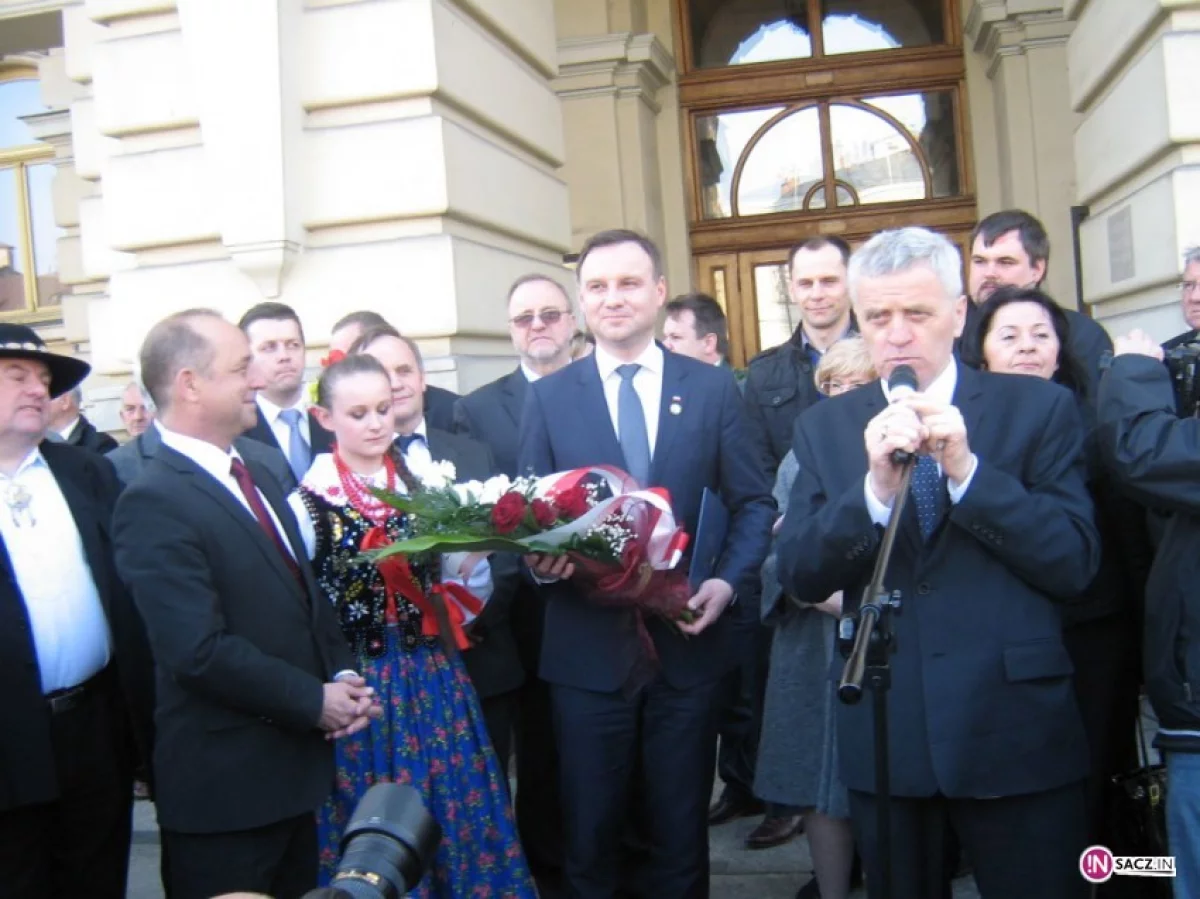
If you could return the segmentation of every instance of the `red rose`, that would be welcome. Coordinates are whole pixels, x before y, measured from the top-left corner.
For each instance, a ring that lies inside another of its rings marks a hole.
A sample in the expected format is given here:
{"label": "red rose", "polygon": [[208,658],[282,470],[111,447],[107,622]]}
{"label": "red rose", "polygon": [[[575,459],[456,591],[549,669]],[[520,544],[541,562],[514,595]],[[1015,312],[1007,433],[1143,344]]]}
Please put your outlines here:
{"label": "red rose", "polygon": [[525,516],[527,505],[525,498],[518,493],[511,492],[502,495],[491,511],[491,522],[499,534],[509,534],[516,530]]}
{"label": "red rose", "polygon": [[555,497],[555,502],[565,518],[572,520],[576,519],[587,513],[591,508],[586,489],[580,485],[576,485],[559,493]]}
{"label": "red rose", "polygon": [[530,506],[534,519],[539,528],[548,528],[556,522],[558,515],[557,511],[552,504],[542,499],[533,499]]}

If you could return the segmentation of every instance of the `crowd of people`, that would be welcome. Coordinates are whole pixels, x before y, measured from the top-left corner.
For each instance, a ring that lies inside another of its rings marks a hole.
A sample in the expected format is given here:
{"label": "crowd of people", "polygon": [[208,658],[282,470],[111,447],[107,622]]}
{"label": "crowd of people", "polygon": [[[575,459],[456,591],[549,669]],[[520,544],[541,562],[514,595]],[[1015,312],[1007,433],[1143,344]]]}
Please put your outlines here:
{"label": "crowd of people", "polygon": [[[532,897],[693,899],[709,895],[709,827],[759,815],[746,849],[769,848],[806,834],[815,870],[797,899],[845,899],[857,882],[900,899],[948,899],[954,874],[969,868],[984,899],[1087,896],[1080,852],[1114,840],[1110,781],[1136,767],[1139,696],[1146,687],[1168,770],[1167,814],[1177,897],[1200,895],[1200,711],[1189,677],[1200,670],[1200,605],[1194,584],[1200,538],[1200,424],[1180,415],[1164,349],[1139,332],[1117,339],[1041,290],[1051,250],[1040,222],[1014,209],[980,221],[966,263],[949,239],[919,227],[879,232],[854,251],[838,237],[816,237],[791,248],[785,270],[798,325],[790,340],[732,369],[723,308],[703,293],[670,297],[657,246],[635,231],[603,231],[586,241],[576,263],[577,296],[543,273],[518,278],[506,295],[516,369],[463,397],[428,383],[420,346],[377,311],[352,312],[335,324],[315,383],[305,380],[310,344],[294,309],[262,302],[233,323],[209,308],[176,312],[150,327],[119,409],[129,440],[118,447],[79,411],[87,363],[49,350],[32,328],[0,323],[0,651],[0,675],[9,692],[0,715],[0,896],[16,899],[119,899],[125,895],[135,795],[154,801],[161,833],[161,876],[168,899],[204,899],[242,891],[290,899],[331,880],[351,811],[374,782],[414,785],[443,836],[414,895],[431,898]],[[591,602],[567,556],[451,553],[366,563],[362,553],[413,534],[413,522],[377,492],[412,493],[426,473],[449,461],[461,482],[609,465],[669,494],[676,519],[694,535],[707,491],[722,498],[730,521],[713,573],[693,590],[687,622],[645,617],[657,664],[647,670],[634,611]],[[838,702],[838,622],[861,601],[905,476],[898,454],[912,454],[911,487],[885,583],[903,598],[891,656],[889,840],[878,831],[872,704]],[[1200,325],[1200,250],[1184,258],[1183,309],[1190,328],[1167,351],[1197,342]],[[480,611],[464,623],[447,616],[444,593],[470,593]],[[888,388],[900,365],[916,373],[915,393]],[[1141,895],[1120,877],[1100,895]]]}

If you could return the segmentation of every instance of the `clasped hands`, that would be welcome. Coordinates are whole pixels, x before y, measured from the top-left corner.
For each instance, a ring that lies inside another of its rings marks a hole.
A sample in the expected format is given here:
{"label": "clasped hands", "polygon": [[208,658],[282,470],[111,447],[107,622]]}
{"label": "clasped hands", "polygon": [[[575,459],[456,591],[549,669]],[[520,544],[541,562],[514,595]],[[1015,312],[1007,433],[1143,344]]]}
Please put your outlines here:
{"label": "clasped hands", "polygon": [[[688,602],[688,608],[699,615],[693,622],[676,621],[676,627],[686,635],[695,636],[700,634],[716,621],[732,601],[734,594],[732,586],[720,578],[712,578],[703,582]],[[575,567],[566,555],[556,556],[536,553],[524,556],[524,561],[540,582],[546,583],[572,577]]]}
{"label": "clasped hands", "polygon": [[914,393],[891,404],[869,422],[864,433],[864,440],[868,456],[870,487],[875,497],[884,505],[891,506],[900,486],[903,468],[894,461],[893,454],[897,451],[932,456],[952,483],[961,483],[971,474],[972,455],[963,418],[957,407],[938,402],[921,393]]}
{"label": "clasped hands", "polygon": [[383,713],[373,690],[360,675],[344,674],[335,682],[323,684],[324,695],[319,725],[325,732],[326,739],[333,740],[352,735],[366,728],[372,719],[379,719]]}

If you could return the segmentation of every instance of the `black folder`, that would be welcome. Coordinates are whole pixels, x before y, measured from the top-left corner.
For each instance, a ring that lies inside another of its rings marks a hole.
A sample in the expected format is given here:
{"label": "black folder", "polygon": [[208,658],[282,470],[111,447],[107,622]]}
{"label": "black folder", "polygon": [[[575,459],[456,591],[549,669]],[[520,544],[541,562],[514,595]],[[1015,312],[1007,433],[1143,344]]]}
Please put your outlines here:
{"label": "black folder", "polygon": [[717,493],[708,488],[704,488],[696,531],[692,546],[692,551],[689,575],[690,586],[694,594],[704,581],[714,577],[723,552],[730,523],[730,513]]}

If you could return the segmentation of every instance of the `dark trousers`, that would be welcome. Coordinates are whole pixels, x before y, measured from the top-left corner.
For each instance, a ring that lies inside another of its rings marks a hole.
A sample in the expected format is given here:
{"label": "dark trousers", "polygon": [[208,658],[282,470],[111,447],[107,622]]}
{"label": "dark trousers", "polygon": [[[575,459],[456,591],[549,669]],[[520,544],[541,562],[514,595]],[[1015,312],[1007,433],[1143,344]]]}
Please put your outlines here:
{"label": "dark trousers", "polygon": [[635,879],[638,893],[658,899],[703,899],[709,895],[709,868],[706,814],[715,769],[715,682],[677,691],[660,677],[629,700],[619,692],[601,693],[555,685],[551,687],[561,770],[561,793],[564,817],[566,896],[581,899],[611,899],[620,887],[622,846],[635,764],[640,759],[642,780],[639,790],[649,847]]}
{"label": "dark trousers", "polygon": [[[717,723],[719,742],[717,769],[719,777],[730,794],[744,800],[753,798],[753,788],[762,724],[773,630],[759,623],[756,613],[751,620],[737,621],[738,664],[723,677],[718,690]],[[792,816],[799,814],[799,809],[775,803],[767,803],[767,815]]]}
{"label": "dark trousers", "polygon": [[170,899],[207,899],[224,893],[243,892],[263,893],[275,899],[296,899],[317,886],[318,872],[318,852],[315,814],[306,814],[266,826],[237,832],[206,834],[195,834],[164,830],[161,835],[164,849],[169,855],[167,882]]}
{"label": "dark trousers", "polygon": [[[1087,843],[1085,784],[1081,782],[1036,794],[988,799],[968,799],[892,797],[891,804],[891,841],[892,899],[949,899],[950,891],[944,855],[947,829],[952,827],[971,863],[982,899],[1079,899],[1087,895],[1086,884],[1079,872],[1079,858]],[[855,834],[864,863],[869,897],[876,897],[884,875],[880,856],[874,794],[850,791],[850,805]]]}
{"label": "dark trousers", "polygon": [[54,715],[51,720],[53,748],[60,796],[53,802],[0,811],[0,895],[6,899],[125,899],[132,823],[132,763],[124,728],[124,719],[112,674],[108,674],[100,687],[71,710]]}
{"label": "dark trousers", "polygon": [[507,785],[507,780],[513,744],[513,728],[516,716],[517,696],[516,690],[480,699],[480,704],[490,742],[497,757]]}

